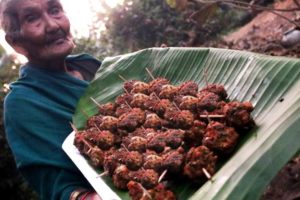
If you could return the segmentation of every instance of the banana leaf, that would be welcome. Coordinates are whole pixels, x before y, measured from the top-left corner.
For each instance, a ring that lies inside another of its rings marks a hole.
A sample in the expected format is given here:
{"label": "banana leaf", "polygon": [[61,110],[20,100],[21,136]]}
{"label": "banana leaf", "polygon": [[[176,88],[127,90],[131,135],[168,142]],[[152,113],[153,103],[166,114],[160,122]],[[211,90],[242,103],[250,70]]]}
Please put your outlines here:
{"label": "banana leaf", "polygon": [[[206,85],[204,75],[206,71],[208,83],[222,83],[229,94],[229,100],[250,101],[254,106],[253,117],[258,126],[245,136],[234,153],[220,168],[210,181],[201,186],[195,186],[185,180],[171,186],[179,199],[204,200],[221,200],[225,199],[236,200],[252,200],[259,199],[262,193],[271,180],[284,165],[290,159],[300,150],[300,59],[267,56],[248,52],[224,49],[206,48],[152,48],[120,56],[105,58],[101,68],[80,100],[73,118],[74,124],[80,129],[84,128],[87,118],[97,113],[97,106],[91,101],[91,97],[100,103],[106,103],[112,101],[123,92],[123,80],[119,78],[120,75],[128,80],[135,79],[147,82],[151,81],[151,77],[146,73],[146,67],[152,72],[154,77],[166,77],[172,84],[177,85],[185,81],[192,80],[198,83],[200,88]],[[107,177],[107,184],[123,199],[129,199],[127,192],[116,190]]]}

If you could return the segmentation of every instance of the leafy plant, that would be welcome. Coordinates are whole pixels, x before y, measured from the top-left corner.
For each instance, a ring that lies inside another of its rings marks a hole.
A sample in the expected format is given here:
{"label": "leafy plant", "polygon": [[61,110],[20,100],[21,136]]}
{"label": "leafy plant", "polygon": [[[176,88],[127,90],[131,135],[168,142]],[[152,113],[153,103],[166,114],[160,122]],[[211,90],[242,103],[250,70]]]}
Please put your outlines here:
{"label": "leafy plant", "polygon": [[[299,140],[300,104],[300,95],[299,91],[300,83],[300,59],[267,56],[246,52],[222,49],[202,48],[155,48],[147,49],[130,54],[105,59],[102,67],[78,104],[74,118],[74,122],[78,128],[84,128],[87,118],[86,114],[91,116],[97,113],[96,105],[89,99],[92,97],[102,104],[112,100],[122,92],[123,81],[119,78],[119,74],[128,79],[136,79],[148,82],[150,78],[145,69],[149,67],[155,77],[166,77],[174,84],[178,84],[184,81],[192,80],[198,83],[201,88],[206,84],[203,78],[203,69],[207,70],[209,83],[222,83],[227,90],[231,100],[250,101],[255,105],[253,116],[258,126],[247,135],[235,153],[219,170],[213,177],[212,181],[208,181],[204,186],[197,188],[186,182],[173,185],[173,189],[177,195],[178,199],[203,199],[207,200],[214,199],[247,199],[251,200],[258,199],[266,186],[284,164],[300,150]],[[127,193],[118,190],[111,186],[119,195],[123,199],[128,199]]]}

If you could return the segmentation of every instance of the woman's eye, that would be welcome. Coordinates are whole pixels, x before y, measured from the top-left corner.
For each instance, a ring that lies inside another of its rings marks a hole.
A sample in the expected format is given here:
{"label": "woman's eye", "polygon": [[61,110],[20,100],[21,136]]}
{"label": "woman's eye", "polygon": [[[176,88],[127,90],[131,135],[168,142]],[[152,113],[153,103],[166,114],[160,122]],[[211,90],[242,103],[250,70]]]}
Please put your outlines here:
{"label": "woman's eye", "polygon": [[27,23],[31,23],[35,21],[36,19],[37,21],[37,16],[34,15],[30,15],[25,17]]}
{"label": "woman's eye", "polygon": [[56,15],[60,13],[61,9],[57,7],[53,7],[55,8],[51,8],[49,12],[51,15]]}

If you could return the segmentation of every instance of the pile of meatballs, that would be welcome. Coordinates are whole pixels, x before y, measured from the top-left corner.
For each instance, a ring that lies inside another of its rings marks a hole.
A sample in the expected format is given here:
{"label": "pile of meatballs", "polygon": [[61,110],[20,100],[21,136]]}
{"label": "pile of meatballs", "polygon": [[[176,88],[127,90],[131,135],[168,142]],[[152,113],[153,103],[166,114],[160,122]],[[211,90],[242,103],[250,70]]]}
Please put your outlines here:
{"label": "pile of meatballs", "polygon": [[111,177],[115,186],[120,189],[128,190],[130,197],[134,200],[176,200],[175,194],[166,186],[168,181],[172,181],[176,177],[181,177],[195,183],[201,184],[212,177],[215,172],[218,161],[228,158],[235,148],[240,138],[256,125],[251,115],[254,106],[249,102],[229,101],[225,87],[219,84],[208,84],[202,89],[198,89],[198,84],[192,81],[185,82],[177,86],[173,85],[166,78],[157,78],[148,83],[137,80],[126,81],[123,86],[124,93],[117,97],[114,103],[98,104],[98,113],[88,119],[84,130],[76,131],[74,142],[80,153],[86,157],[94,168],[104,170],[103,174]]}

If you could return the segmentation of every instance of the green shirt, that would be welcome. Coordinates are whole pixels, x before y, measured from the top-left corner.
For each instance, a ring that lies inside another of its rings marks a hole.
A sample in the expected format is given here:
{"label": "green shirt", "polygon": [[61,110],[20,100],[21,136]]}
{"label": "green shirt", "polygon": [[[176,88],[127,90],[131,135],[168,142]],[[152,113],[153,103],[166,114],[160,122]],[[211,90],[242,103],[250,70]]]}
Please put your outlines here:
{"label": "green shirt", "polygon": [[[62,199],[67,200],[73,190],[80,187],[89,188],[91,187],[76,167],[62,149],[62,144],[64,140],[72,131],[70,124],[77,102],[87,87],[89,82],[78,79],[64,72],[57,72],[46,70],[27,64],[20,69],[20,78],[14,83],[10,85],[12,91],[5,97],[4,108],[4,120],[7,139],[15,158],[17,166],[28,181],[38,193],[41,199],[49,199],[53,200]],[[68,67],[80,70],[85,78],[90,80],[101,63],[97,60],[86,54],[69,57],[66,60]]]}

